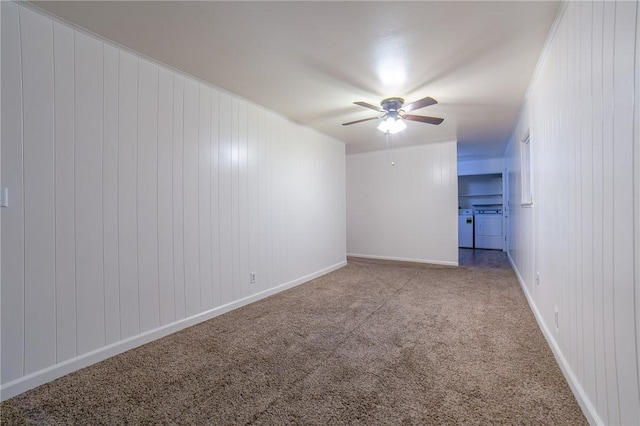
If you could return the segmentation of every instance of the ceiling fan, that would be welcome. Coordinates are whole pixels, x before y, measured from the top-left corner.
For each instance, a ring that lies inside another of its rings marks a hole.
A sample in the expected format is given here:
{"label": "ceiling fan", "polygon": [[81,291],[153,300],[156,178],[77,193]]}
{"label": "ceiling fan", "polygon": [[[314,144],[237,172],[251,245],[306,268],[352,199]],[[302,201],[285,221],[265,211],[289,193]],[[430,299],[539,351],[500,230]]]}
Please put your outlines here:
{"label": "ceiling fan", "polygon": [[417,115],[407,114],[408,112],[436,104],[436,100],[429,96],[404,106],[404,98],[394,97],[381,100],[381,108],[365,102],[354,102],[354,104],[377,111],[383,115],[349,122],[342,124],[345,126],[372,120],[381,119],[382,121],[378,129],[386,133],[395,133],[404,129],[406,125],[403,120],[415,121],[430,124],[438,125],[445,120],[440,118]]}

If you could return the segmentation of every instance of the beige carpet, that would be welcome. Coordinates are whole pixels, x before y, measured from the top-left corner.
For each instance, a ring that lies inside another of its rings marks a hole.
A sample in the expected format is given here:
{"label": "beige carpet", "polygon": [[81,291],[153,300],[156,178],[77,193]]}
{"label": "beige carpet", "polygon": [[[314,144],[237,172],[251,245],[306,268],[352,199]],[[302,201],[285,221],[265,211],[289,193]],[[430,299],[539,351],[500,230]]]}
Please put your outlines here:
{"label": "beige carpet", "polygon": [[305,424],[531,424],[570,425],[587,424],[538,327],[505,257],[502,252],[461,250],[461,268],[356,259],[349,259],[348,266],[311,282],[237,310],[64,377],[0,404],[2,424]]}

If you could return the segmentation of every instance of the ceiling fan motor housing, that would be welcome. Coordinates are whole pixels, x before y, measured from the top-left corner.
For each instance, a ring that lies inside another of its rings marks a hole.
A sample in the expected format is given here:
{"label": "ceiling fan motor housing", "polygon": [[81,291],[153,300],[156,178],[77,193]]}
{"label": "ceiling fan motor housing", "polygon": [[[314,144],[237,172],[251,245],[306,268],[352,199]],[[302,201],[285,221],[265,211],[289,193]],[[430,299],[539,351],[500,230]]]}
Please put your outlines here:
{"label": "ceiling fan motor housing", "polygon": [[402,107],[404,103],[404,99],[403,98],[395,97],[391,97],[393,98],[388,98],[381,101],[381,105],[384,110],[389,112],[394,111],[399,111]]}

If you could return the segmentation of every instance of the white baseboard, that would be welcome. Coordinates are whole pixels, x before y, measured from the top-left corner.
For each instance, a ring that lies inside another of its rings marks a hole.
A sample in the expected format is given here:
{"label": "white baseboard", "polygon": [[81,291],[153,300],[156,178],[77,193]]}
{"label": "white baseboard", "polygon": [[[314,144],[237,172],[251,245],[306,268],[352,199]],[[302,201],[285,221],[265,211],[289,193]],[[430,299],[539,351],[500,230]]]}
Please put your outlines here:
{"label": "white baseboard", "polygon": [[434,264],[440,265],[455,266],[459,266],[458,262],[450,261],[445,261],[422,259],[396,257],[384,256],[370,255],[347,253],[347,257],[365,258],[370,259],[385,260],[398,261],[419,263]]}
{"label": "white baseboard", "polygon": [[300,278],[254,294],[227,304],[143,333],[84,354],[12,381],[0,386],[0,402],[58,378],[129,350],[153,341],[243,306],[304,283],[338,269],[346,266],[347,262],[343,261],[336,264]]}
{"label": "white baseboard", "polygon": [[563,354],[554,337],[544,321],[541,314],[528,290],[524,281],[509,252],[507,252],[508,259],[516,275],[524,294],[540,328],[551,349],[554,356],[586,418],[591,425],[605,425],[598,415],[596,409],[591,402]]}

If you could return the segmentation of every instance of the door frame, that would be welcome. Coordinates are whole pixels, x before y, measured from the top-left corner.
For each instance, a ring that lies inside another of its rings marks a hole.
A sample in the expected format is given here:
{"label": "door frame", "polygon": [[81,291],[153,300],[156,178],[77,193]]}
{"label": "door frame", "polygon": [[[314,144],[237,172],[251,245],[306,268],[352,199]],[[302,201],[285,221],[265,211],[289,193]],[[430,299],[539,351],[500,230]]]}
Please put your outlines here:
{"label": "door frame", "polygon": [[508,166],[505,166],[502,174],[503,192],[502,190],[503,196],[503,251],[508,253],[510,246],[509,229],[510,205],[509,182],[509,171]]}

